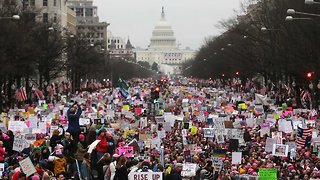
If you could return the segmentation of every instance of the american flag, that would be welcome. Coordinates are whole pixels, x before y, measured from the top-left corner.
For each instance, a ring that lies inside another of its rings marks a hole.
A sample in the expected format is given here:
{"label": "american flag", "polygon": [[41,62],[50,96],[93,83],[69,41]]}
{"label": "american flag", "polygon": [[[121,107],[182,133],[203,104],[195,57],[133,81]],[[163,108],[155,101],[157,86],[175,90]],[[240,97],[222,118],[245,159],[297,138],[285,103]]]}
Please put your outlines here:
{"label": "american flag", "polygon": [[43,100],[44,98],[43,92],[37,88],[32,88],[32,89],[39,100]]}
{"label": "american flag", "polygon": [[296,141],[296,143],[298,146],[305,147],[307,146],[308,148],[310,145],[311,140],[312,136],[312,128],[302,128],[298,126]]}
{"label": "american flag", "polygon": [[16,100],[22,102],[20,101],[24,101],[27,100],[27,96],[26,91],[24,87],[20,87],[22,88],[17,89],[15,93],[15,98]]}

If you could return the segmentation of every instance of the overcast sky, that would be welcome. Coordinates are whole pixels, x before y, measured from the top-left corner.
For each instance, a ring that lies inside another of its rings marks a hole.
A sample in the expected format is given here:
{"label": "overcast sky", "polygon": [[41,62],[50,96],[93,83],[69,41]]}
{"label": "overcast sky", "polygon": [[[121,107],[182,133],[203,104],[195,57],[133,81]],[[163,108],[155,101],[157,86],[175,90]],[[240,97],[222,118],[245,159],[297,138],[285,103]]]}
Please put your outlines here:
{"label": "overcast sky", "polygon": [[164,6],[167,20],[171,25],[174,31],[177,42],[181,43],[181,48],[188,46],[196,50],[203,44],[205,37],[217,35],[221,33],[221,29],[217,28],[216,26],[220,20],[227,19],[236,15],[235,11],[240,10],[240,3],[243,0],[94,0],[94,4],[98,7],[98,14],[100,18],[100,21],[106,21],[111,24],[108,28],[114,36],[119,36],[125,38],[130,37],[131,43],[136,47],[146,48],[150,42],[151,35],[155,25],[160,19],[162,5]]}

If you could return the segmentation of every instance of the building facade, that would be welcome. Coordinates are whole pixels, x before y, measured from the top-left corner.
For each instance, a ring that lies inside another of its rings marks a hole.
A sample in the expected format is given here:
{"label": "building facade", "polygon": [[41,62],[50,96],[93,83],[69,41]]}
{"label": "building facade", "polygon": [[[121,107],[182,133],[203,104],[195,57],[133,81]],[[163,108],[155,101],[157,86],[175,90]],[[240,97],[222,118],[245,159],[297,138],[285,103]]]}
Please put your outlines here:
{"label": "building facade", "polygon": [[56,25],[61,27],[62,28],[67,28],[67,23],[68,25],[67,18],[67,14],[68,8],[66,5],[66,0],[19,0],[17,2],[21,4],[23,10],[30,10],[34,12],[35,12],[35,20],[39,22],[49,23],[53,23],[53,25]]}
{"label": "building facade", "polygon": [[145,49],[135,49],[136,57],[136,61],[148,61],[151,65],[156,62],[159,66],[161,72],[168,74],[181,74],[182,63],[190,59],[194,58],[196,52],[188,48],[183,50],[178,47],[175,36],[174,37],[174,32],[170,24],[166,21],[165,14],[163,6],[162,8],[161,17],[159,22],[156,25],[152,33],[152,36],[150,40],[150,45]]}
{"label": "building facade", "polygon": [[77,20],[77,35],[83,38],[87,38],[89,42],[89,43],[97,45],[99,45],[101,49],[106,50],[107,46],[107,26],[110,25],[106,22],[99,22],[99,18],[97,14],[97,10],[98,10],[97,6],[93,6],[93,1],[87,0],[70,0],[72,1],[67,1],[67,6],[74,11],[75,11]]}
{"label": "building facade", "polygon": [[126,44],[124,38],[117,36],[113,36],[111,32],[109,30],[108,32],[108,40],[107,44],[108,44],[107,48],[109,53],[110,58],[117,59],[123,59],[131,61],[135,61],[135,57],[134,48],[131,43],[129,38],[128,37]]}

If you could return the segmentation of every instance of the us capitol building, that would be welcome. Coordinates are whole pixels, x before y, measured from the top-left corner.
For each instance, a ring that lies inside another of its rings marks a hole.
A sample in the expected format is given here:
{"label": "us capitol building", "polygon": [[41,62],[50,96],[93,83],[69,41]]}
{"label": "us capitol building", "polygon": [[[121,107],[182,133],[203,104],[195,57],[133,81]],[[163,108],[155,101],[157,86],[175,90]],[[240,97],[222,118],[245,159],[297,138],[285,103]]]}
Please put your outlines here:
{"label": "us capitol building", "polygon": [[190,59],[194,59],[195,51],[188,48],[183,50],[179,49],[179,45],[177,45],[175,36],[171,26],[167,21],[165,17],[164,7],[162,7],[162,11],[160,21],[156,25],[152,33],[152,37],[151,37],[149,46],[145,49],[135,49],[136,57],[136,61],[147,61],[151,66],[155,61],[159,66],[160,71],[165,74],[180,74],[182,69],[182,63]]}

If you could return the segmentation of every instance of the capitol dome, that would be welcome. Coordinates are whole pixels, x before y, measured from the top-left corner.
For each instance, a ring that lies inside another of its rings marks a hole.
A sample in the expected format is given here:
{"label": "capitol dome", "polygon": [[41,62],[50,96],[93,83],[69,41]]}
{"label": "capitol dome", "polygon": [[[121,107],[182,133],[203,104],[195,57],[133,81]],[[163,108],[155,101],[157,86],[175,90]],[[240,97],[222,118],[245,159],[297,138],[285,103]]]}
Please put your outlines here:
{"label": "capitol dome", "polygon": [[156,25],[152,33],[152,38],[151,36],[150,44],[149,48],[152,49],[161,50],[176,49],[176,39],[174,36],[174,31],[173,31],[171,26],[167,21],[165,17],[164,8],[163,6],[160,20]]}

